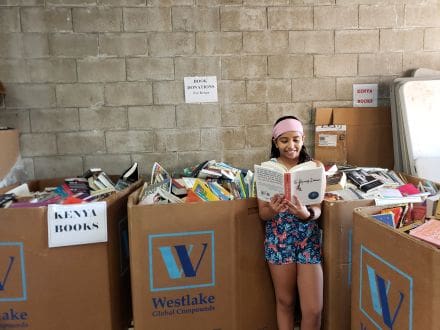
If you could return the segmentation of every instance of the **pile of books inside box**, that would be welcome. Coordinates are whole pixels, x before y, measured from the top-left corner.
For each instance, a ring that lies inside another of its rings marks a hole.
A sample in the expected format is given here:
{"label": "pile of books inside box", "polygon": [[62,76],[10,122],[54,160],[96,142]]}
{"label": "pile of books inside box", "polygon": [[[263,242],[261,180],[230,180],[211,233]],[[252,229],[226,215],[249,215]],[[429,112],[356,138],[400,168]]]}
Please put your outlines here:
{"label": "pile of books inside box", "polygon": [[157,162],[153,165],[150,182],[145,182],[139,194],[139,204],[151,204],[178,203],[202,201],[216,201],[225,200],[242,199],[255,196],[254,180],[252,171],[244,169],[237,168],[223,162],[218,162],[214,160],[210,160],[201,163],[193,167],[183,169],[182,174],[170,175],[168,171]]}
{"label": "pile of books inside box", "polygon": [[418,236],[419,231],[425,233],[428,227],[433,233],[433,227],[437,228],[438,245],[440,248],[440,206],[438,202],[440,198],[439,184],[420,178],[416,184],[407,181],[407,177],[391,170],[381,168],[351,167],[327,167],[326,175],[327,181],[326,200],[345,200],[372,199],[378,207],[383,205],[383,209],[371,217],[401,232],[408,233],[413,236]]}
{"label": "pile of books inside box", "polygon": [[53,187],[47,187],[42,191],[30,191],[28,183],[22,184],[0,195],[0,208],[10,208],[33,207],[46,206],[50,204],[75,204],[102,200],[112,194],[125,189],[138,180],[139,180],[138,163],[133,163],[118,179],[112,180],[104,171],[99,168],[92,168],[85,172],[81,177],[65,178],[61,184]]}

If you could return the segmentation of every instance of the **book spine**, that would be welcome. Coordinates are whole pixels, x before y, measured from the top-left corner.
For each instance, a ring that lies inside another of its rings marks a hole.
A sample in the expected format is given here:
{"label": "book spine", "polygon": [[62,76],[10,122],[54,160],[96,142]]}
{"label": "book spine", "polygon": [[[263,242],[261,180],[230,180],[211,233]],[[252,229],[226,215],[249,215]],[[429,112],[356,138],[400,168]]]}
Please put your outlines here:
{"label": "book spine", "polygon": [[284,173],[284,185],[285,199],[289,201],[292,201],[292,191],[291,186],[292,188],[291,181],[291,177],[290,173]]}

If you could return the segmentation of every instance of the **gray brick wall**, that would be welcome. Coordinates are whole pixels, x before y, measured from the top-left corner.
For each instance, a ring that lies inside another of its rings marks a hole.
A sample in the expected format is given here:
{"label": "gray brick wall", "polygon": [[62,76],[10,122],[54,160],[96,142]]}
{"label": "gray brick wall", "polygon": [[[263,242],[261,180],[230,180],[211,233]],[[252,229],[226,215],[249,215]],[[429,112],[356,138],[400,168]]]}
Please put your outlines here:
{"label": "gray brick wall", "polygon": [[[16,126],[20,131],[21,152],[30,178],[76,175],[93,166],[101,166],[111,173],[119,173],[133,161],[141,162],[141,174],[148,174],[154,161],[158,161],[171,170],[209,159],[223,160],[247,168],[268,157],[271,125],[279,116],[290,114],[298,116],[306,125],[306,146],[313,148],[313,109],[322,106],[350,106],[352,101],[352,83],[378,83],[380,104],[389,105],[389,86],[392,79],[420,66],[440,70],[440,5],[437,1],[415,0],[140,0],[0,0],[0,79],[8,89],[6,98],[0,101],[0,125]],[[203,104],[185,104],[182,78],[195,75],[216,75],[218,82],[219,103]]]}

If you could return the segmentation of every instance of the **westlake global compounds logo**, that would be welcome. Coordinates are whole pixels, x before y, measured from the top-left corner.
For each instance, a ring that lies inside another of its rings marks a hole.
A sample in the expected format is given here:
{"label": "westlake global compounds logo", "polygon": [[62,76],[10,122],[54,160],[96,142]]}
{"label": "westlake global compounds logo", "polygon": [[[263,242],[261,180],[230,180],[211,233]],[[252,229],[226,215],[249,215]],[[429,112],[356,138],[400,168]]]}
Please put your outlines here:
{"label": "westlake global compounds logo", "polygon": [[27,300],[26,279],[24,257],[24,250],[22,242],[0,242],[0,302],[14,302]]}
{"label": "westlake global compounds logo", "polygon": [[149,267],[150,291],[154,292],[181,289],[206,287],[215,286],[215,280],[214,231],[197,231],[193,232],[188,232],[148,235]]}
{"label": "westlake global compounds logo", "polygon": [[367,319],[361,318],[360,329],[413,329],[413,278],[376,254],[361,244],[360,265],[360,280],[359,307],[361,312]]}

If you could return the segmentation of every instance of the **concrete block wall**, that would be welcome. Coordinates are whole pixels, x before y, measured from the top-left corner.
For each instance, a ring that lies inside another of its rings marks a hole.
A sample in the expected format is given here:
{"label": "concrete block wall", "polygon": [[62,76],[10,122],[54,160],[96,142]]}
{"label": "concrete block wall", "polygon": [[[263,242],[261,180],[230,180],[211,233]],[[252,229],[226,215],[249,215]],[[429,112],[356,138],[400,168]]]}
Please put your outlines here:
{"label": "concrete block wall", "polygon": [[[250,167],[268,158],[271,127],[275,119],[284,114],[294,114],[306,123],[308,148],[313,149],[313,109],[323,106],[350,106],[352,102],[352,83],[379,83],[380,104],[389,104],[389,84],[393,79],[421,66],[440,70],[440,3],[436,0],[61,0],[0,0],[0,79],[7,89],[7,95],[0,103],[0,125],[16,126],[20,131],[21,152],[30,178],[38,178],[76,175],[93,166],[100,166],[110,173],[119,173],[134,161],[140,162],[142,174],[148,174],[155,160],[171,170],[209,159],[225,160],[236,166]],[[200,76],[217,76],[219,102],[207,104],[186,104],[184,98],[183,77]]]}

